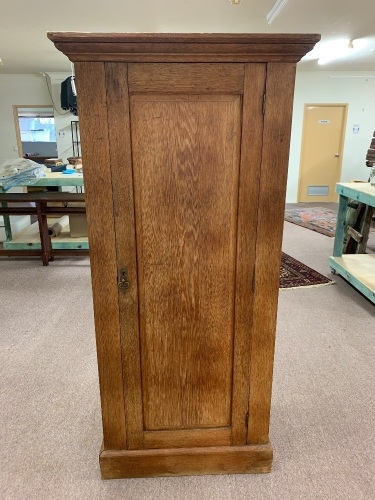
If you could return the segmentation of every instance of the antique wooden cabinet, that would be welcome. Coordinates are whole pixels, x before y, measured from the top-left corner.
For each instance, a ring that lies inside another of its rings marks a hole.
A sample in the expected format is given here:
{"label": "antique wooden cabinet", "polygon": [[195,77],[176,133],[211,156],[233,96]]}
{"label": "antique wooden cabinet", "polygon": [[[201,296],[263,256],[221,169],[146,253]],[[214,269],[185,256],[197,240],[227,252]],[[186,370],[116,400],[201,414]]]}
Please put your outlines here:
{"label": "antique wooden cabinet", "polygon": [[87,206],[95,320],[104,436],[100,459],[103,478],[167,475],[267,472],[271,470],[272,450],[269,440],[269,421],[281,245],[295,71],[296,62],[319,40],[319,35],[171,34],[106,34],[48,33],[50,40],[75,63]]}

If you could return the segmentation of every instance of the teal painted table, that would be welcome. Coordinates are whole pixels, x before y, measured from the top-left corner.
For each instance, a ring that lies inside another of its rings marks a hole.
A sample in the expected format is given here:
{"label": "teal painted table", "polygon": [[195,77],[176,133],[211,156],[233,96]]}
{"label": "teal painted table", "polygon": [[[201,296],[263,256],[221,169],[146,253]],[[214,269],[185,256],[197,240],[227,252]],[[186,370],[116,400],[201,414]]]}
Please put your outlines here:
{"label": "teal painted table", "polygon": [[38,178],[34,183],[29,185],[30,187],[41,186],[56,186],[60,187],[67,186],[78,186],[82,187],[84,184],[83,177],[83,173],[68,174],[64,174],[60,172],[53,172],[55,173],[48,172],[45,177]]}
{"label": "teal painted table", "polygon": [[[52,173],[48,172],[45,177],[36,179],[34,183],[26,185],[29,187],[50,187],[50,186],[62,188],[63,187],[76,187],[83,188],[84,184],[83,174],[79,173],[74,174]],[[13,237],[9,217],[4,215],[4,223],[6,236],[6,240],[3,244],[4,249],[11,250],[39,250],[41,246],[37,229],[34,236],[33,231],[29,231],[21,241],[14,240]],[[74,249],[87,250],[89,246],[87,237],[77,238],[70,238],[68,234],[66,237],[51,239],[53,249],[58,250]],[[21,187],[25,185],[21,183],[16,187]],[[2,188],[0,187],[0,192],[4,192]]]}
{"label": "teal painted table", "polygon": [[368,183],[338,183],[336,186],[336,191],[339,195],[339,206],[333,254],[329,259],[330,266],[333,271],[343,277],[371,301],[375,304],[375,254],[342,254],[347,222],[346,217],[349,200],[353,199],[371,206],[375,206],[375,186],[372,186]]}
{"label": "teal painted table", "polygon": [[[53,172],[55,173],[48,172],[45,177],[38,178],[32,184],[28,184],[27,187],[83,187],[84,183],[82,173],[70,174],[64,174],[60,172]],[[6,240],[7,242],[13,239],[10,221],[9,216],[3,216],[4,222]],[[24,187],[24,184],[21,183],[13,187]],[[0,193],[5,192],[0,185]]]}

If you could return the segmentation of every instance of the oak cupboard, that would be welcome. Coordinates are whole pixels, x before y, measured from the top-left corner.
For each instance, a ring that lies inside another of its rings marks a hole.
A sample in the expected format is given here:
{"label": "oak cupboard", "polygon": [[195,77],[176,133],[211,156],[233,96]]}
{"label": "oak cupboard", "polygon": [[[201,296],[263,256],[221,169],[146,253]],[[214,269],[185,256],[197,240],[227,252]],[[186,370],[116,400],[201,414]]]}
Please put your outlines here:
{"label": "oak cupboard", "polygon": [[104,437],[99,459],[103,478],[136,477],[166,475],[267,472],[271,470],[272,450],[269,440],[269,421],[282,230],[296,62],[318,42],[319,35],[201,34],[114,34],[48,33],[50,40],[75,63],[87,206],[95,322]]}

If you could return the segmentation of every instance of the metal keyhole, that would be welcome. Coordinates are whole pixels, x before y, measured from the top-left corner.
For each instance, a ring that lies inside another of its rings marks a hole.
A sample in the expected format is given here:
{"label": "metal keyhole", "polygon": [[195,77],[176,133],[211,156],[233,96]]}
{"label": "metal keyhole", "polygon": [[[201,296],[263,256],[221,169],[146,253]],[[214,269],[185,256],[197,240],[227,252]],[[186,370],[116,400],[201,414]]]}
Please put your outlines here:
{"label": "metal keyhole", "polygon": [[124,268],[120,270],[120,278],[118,283],[118,287],[119,287],[121,291],[125,292],[129,289],[130,285],[129,281],[128,283],[127,269],[125,268]]}

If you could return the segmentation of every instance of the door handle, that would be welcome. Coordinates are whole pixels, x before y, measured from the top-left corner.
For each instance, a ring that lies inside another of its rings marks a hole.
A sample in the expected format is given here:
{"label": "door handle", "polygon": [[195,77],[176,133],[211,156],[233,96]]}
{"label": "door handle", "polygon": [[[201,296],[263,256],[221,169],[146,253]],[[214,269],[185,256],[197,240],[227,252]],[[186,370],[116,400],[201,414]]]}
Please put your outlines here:
{"label": "door handle", "polygon": [[336,158],[340,157],[340,155],[341,154],[337,153],[334,155]]}

